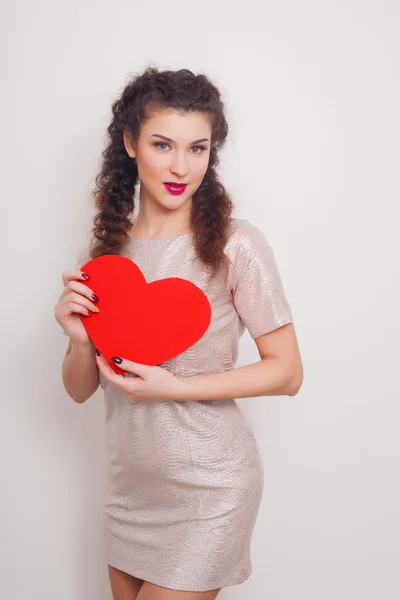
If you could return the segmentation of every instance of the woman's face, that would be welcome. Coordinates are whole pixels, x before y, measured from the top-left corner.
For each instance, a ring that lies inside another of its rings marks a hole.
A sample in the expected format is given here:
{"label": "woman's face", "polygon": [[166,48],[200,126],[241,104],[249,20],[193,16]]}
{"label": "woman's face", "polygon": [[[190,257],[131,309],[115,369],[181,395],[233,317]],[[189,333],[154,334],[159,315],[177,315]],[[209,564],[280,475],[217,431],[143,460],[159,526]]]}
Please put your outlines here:
{"label": "woman's face", "polygon": [[199,112],[180,113],[173,109],[158,109],[150,113],[150,117],[142,124],[138,140],[134,143],[126,130],[124,134],[124,143],[129,156],[136,158],[141,187],[140,200],[149,203],[155,203],[167,210],[173,210],[190,207],[193,195],[200,185],[207,170],[210,155],[211,123],[207,114]]}

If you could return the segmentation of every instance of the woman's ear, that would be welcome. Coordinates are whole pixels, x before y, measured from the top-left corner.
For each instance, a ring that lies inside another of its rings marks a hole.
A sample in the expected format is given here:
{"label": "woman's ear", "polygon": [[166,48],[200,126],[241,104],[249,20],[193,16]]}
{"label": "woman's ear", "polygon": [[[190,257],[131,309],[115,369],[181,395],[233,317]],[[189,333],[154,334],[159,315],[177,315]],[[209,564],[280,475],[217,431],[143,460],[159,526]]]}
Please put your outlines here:
{"label": "woman's ear", "polygon": [[124,130],[123,133],[124,146],[128,154],[131,158],[135,158],[136,156],[136,150],[134,142],[131,134],[128,130]]}

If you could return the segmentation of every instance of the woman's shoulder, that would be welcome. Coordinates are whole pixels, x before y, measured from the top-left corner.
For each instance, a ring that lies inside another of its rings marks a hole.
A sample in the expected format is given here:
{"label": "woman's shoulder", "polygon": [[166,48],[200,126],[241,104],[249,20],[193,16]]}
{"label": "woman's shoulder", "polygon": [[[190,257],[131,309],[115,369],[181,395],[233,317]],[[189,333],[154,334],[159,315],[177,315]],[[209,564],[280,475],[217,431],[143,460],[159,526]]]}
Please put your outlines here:
{"label": "woman's shoulder", "polygon": [[268,245],[265,235],[261,229],[246,219],[242,218],[236,218],[232,217],[230,220],[230,227],[229,236],[226,248],[227,253],[235,253],[238,251],[248,251],[255,247]]}

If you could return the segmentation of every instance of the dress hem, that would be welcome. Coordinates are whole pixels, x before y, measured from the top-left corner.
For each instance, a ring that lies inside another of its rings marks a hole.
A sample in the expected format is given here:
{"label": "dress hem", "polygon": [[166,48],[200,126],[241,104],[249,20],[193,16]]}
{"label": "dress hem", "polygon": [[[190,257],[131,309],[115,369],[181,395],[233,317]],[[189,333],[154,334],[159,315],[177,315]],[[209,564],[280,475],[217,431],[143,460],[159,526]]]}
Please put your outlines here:
{"label": "dress hem", "polygon": [[150,575],[147,575],[142,571],[131,568],[127,568],[118,563],[118,561],[109,560],[108,565],[132,576],[155,585],[176,591],[199,592],[205,592],[241,584],[249,578],[252,572],[252,569],[246,573],[246,575],[237,580],[230,581],[229,583],[225,581],[225,582],[212,586],[188,587],[173,581],[166,581]]}

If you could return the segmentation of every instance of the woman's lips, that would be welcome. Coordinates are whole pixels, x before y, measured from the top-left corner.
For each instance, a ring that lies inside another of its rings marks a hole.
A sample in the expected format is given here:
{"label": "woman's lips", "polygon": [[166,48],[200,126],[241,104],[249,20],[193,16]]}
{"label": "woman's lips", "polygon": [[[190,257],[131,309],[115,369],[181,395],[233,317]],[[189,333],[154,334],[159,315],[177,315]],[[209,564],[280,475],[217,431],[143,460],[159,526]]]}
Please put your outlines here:
{"label": "woman's lips", "polygon": [[164,183],[164,185],[168,192],[174,195],[178,195],[183,193],[185,190],[187,186],[187,184],[183,184],[171,182],[166,182],[168,183]]}

